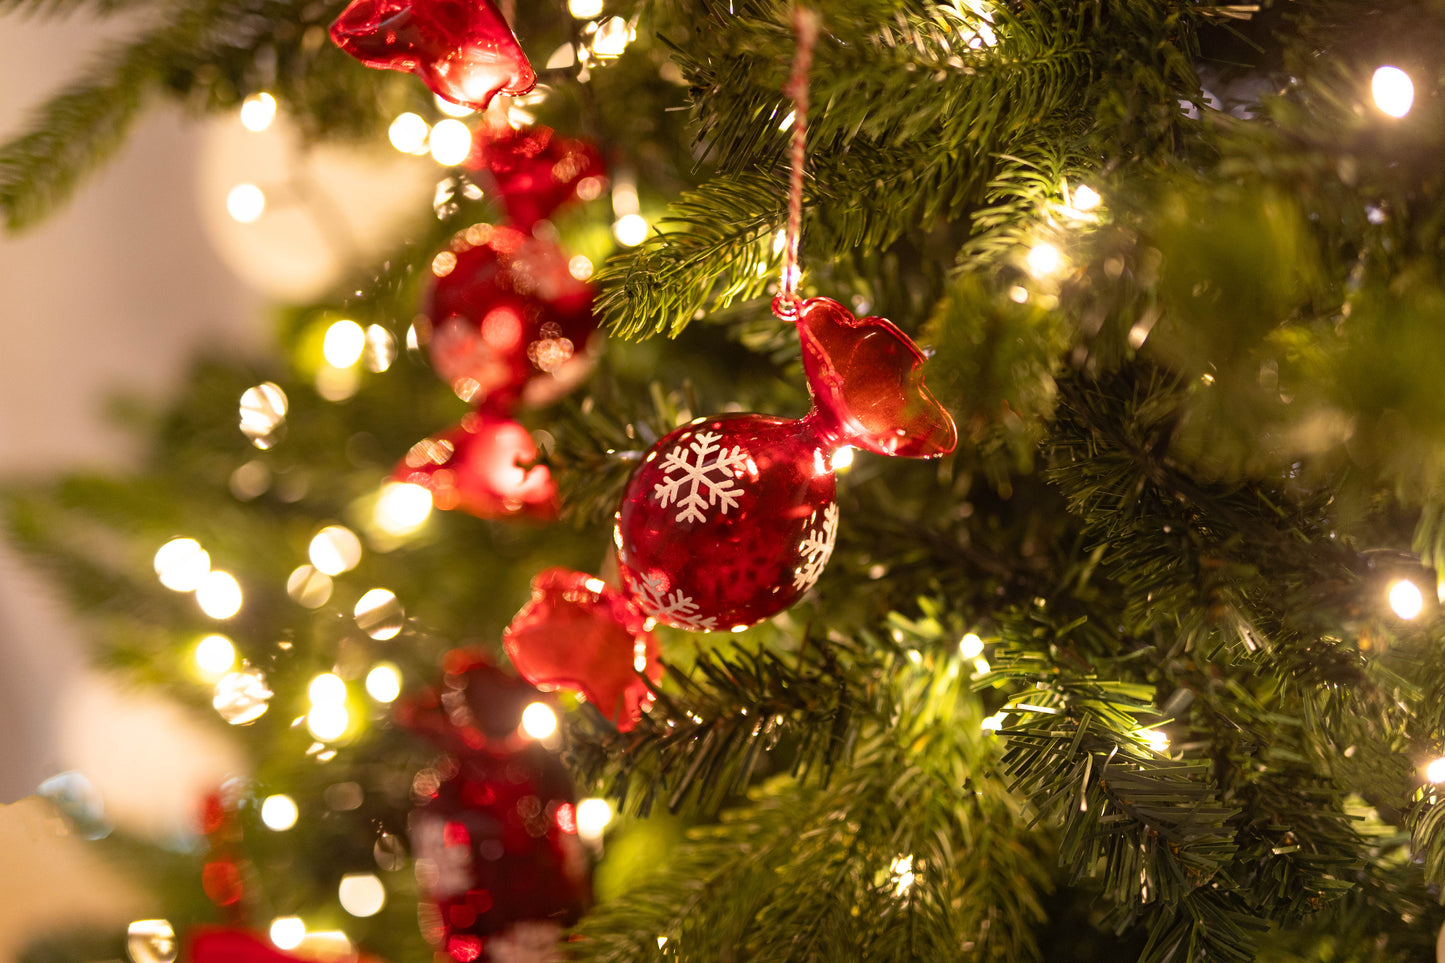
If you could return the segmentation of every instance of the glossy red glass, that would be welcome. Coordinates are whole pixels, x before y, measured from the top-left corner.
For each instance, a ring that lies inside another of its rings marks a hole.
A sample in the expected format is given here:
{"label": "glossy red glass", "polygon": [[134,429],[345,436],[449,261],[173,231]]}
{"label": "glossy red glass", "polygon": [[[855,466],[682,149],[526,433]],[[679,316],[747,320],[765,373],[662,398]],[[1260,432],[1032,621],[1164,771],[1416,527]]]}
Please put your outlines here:
{"label": "glossy red glass", "polygon": [[606,171],[596,147],[585,141],[563,137],[544,125],[517,129],[483,124],[477,131],[469,166],[488,173],[511,225],[528,232],[535,224],[571,202],[597,198],[606,187]]}
{"label": "glossy red glass", "polygon": [[584,377],[588,368],[587,342],[597,327],[592,311],[593,288],[571,275],[567,255],[555,244],[507,226],[477,225],[458,235],[446,255],[434,259],[433,271],[438,274],[424,312],[429,324],[426,340],[435,371],[465,400],[507,408],[522,400],[536,405],[562,396]]}
{"label": "glossy red glass", "polygon": [[654,696],[644,681],[644,675],[656,683],[662,676],[656,639],[646,627],[646,618],[625,596],[585,573],[556,568],[543,571],[532,580],[532,598],[518,613],[503,634],[503,644],[517,672],[537,686],[579,691],[622,731],[629,731]]}
{"label": "glossy red glass", "polygon": [[559,509],[556,486],[546,466],[535,464],[539,453],[528,429],[507,417],[486,409],[468,413],[457,426],[415,444],[392,473],[392,480],[424,486],[431,492],[434,507],[443,510],[460,510],[488,520],[523,515],[543,520],[555,519]]}
{"label": "glossy red glass", "polygon": [[195,927],[187,936],[187,951],[182,958],[193,963],[298,963],[305,959],[279,950],[267,939],[240,928],[214,926]]}
{"label": "glossy red glass", "polygon": [[341,49],[371,67],[409,72],[419,76],[434,93],[449,101],[483,111],[497,93],[524,94],[535,86],[536,76],[504,18],[490,0],[354,0],[331,26],[330,36]]}
{"label": "glossy red glass", "polygon": [[521,727],[522,715],[528,705],[538,702],[550,704],[552,699],[525,680],[499,669],[480,649],[457,649],[444,654],[442,684],[404,697],[392,711],[399,724],[425,738],[444,751],[458,757],[478,754],[498,759],[509,758],[535,742]]}

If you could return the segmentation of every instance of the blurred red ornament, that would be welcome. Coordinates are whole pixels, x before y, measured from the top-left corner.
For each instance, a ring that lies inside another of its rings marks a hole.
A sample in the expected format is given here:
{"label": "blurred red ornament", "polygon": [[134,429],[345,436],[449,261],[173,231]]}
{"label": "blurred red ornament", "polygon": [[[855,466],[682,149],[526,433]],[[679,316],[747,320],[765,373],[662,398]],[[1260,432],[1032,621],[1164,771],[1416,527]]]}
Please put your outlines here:
{"label": "blurred red ornament", "polygon": [[496,669],[479,652],[457,651],[447,655],[443,685],[401,704],[397,719],[450,753],[435,778],[416,781],[422,795],[409,823],[417,879],[423,901],[419,915],[424,937],[459,962],[556,959],[563,927],[576,923],[591,900],[590,861],[577,835],[576,798],[566,771],[556,756],[521,728],[525,709],[548,698],[525,682]]}
{"label": "blurred red ornament", "polygon": [[546,466],[534,464],[540,454],[527,428],[507,417],[484,409],[467,414],[457,426],[414,445],[391,475],[395,481],[419,485],[431,491],[434,507],[444,510],[461,510],[487,520],[525,515],[546,521],[555,518],[559,509],[556,486]]}
{"label": "blurred red ornament", "polygon": [[428,346],[435,370],[462,399],[506,410],[520,401],[536,404],[555,399],[573,388],[585,376],[589,362],[584,349],[597,326],[592,311],[592,287],[571,274],[568,256],[555,244],[507,226],[482,225],[460,232],[450,248],[433,259],[433,270],[437,277],[425,313],[429,321]]}
{"label": "blurred red ornament", "polygon": [[643,678],[658,682],[663,674],[656,639],[646,627],[647,619],[627,597],[605,586],[601,580],[582,573],[556,568],[543,571],[532,580],[532,598],[518,613],[503,634],[504,647],[519,673],[535,685],[579,691],[622,731],[630,730],[654,697]]}
{"label": "blurred red ornament", "polygon": [[487,171],[491,175],[503,207],[512,225],[527,232],[540,220],[551,217],[558,209],[573,201],[596,199],[606,187],[606,171],[596,147],[584,141],[562,137],[546,126],[514,129],[507,125],[493,126],[484,125],[478,129],[470,166]]}
{"label": "blurred red ornament", "polygon": [[305,959],[279,950],[267,940],[243,929],[226,927],[199,927],[189,933],[187,954],[183,958],[193,963],[296,963]]}
{"label": "blurred red ornament", "polygon": [[371,67],[410,72],[420,77],[434,93],[446,100],[478,110],[484,110],[498,92],[519,96],[535,87],[536,76],[504,18],[490,0],[354,0],[331,26],[330,36],[341,49]]}

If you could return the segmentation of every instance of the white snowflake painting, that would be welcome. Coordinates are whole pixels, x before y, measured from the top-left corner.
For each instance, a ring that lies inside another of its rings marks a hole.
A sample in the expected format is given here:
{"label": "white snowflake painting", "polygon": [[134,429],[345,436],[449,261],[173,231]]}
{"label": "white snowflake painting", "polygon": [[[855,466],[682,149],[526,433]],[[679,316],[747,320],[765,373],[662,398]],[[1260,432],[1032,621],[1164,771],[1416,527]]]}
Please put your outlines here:
{"label": "white snowflake painting", "polygon": [[637,585],[637,600],[645,613],[665,623],[695,631],[715,631],[717,619],[713,616],[698,617],[698,605],[695,601],[680,590],[666,591],[663,577],[659,575],[641,575]]}
{"label": "white snowflake painting", "polygon": [[663,508],[674,504],[679,510],[674,520],[681,523],[706,521],[713,509],[724,516],[730,508],[735,508],[744,490],[736,481],[746,470],[749,455],[740,445],[727,448],[720,445],[721,433],[698,432],[690,436],[684,435],[682,440],[664,454],[661,469],[665,480],[654,485],[654,497]]}
{"label": "white snowflake painting", "polygon": [[836,538],[839,516],[837,502],[831,502],[823,512],[820,520],[815,514],[798,550],[803,562],[795,569],[793,587],[800,592],[806,591],[814,585],[821,575],[832,553]]}

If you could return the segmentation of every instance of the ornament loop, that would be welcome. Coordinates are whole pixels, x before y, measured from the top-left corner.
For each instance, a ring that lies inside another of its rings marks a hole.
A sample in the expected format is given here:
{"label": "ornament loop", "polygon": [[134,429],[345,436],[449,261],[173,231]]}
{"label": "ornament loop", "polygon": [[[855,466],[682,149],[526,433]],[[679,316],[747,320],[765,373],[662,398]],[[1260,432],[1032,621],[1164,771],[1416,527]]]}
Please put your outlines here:
{"label": "ornament loop", "polygon": [[771,304],[771,308],[776,317],[785,322],[794,323],[799,316],[803,301],[795,292],[784,292],[775,296]]}
{"label": "ornament loop", "polygon": [[[798,43],[791,74],[783,92],[794,100],[793,135],[791,149],[788,212],[779,290],[781,298],[787,298],[796,303],[801,271],[798,262],[802,217],[802,198],[808,102],[808,75],[818,31],[818,16],[806,7],[797,6],[793,12]],[[792,315],[782,319],[790,320],[797,315],[795,309]]]}

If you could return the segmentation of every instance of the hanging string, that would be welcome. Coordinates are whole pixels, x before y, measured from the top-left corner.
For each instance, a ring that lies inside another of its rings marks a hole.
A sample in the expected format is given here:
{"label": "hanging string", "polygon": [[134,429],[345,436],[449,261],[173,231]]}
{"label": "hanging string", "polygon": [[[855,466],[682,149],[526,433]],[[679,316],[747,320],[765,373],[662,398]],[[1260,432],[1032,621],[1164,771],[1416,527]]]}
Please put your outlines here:
{"label": "hanging string", "polygon": [[798,259],[802,221],[802,198],[808,102],[808,76],[818,32],[818,17],[812,10],[802,6],[795,6],[794,17],[797,45],[790,78],[783,90],[794,102],[790,164],[789,198],[779,293],[774,307],[779,314],[791,318],[796,312],[800,299],[797,293],[800,277]]}

